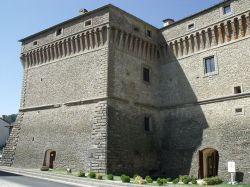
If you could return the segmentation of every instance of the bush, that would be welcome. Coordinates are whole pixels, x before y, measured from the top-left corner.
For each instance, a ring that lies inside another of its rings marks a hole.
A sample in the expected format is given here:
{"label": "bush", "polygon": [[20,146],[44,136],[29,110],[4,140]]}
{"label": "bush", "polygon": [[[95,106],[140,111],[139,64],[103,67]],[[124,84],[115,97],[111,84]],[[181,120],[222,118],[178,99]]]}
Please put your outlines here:
{"label": "bush", "polygon": [[101,174],[97,174],[96,177],[96,179],[101,180],[103,179],[103,176]]}
{"label": "bush", "polygon": [[108,180],[113,180],[114,178],[112,174],[108,174],[107,177]]}
{"label": "bush", "polygon": [[208,185],[212,185],[221,184],[223,181],[217,176],[215,177],[205,178],[204,180],[207,184]]}
{"label": "bush", "polygon": [[78,170],[77,177],[85,177],[85,173],[81,170],[79,172]]}
{"label": "bush", "polygon": [[39,169],[42,171],[49,171],[49,167],[47,166],[43,166]]}
{"label": "bush", "polygon": [[130,177],[126,175],[121,175],[121,178],[122,182],[127,183],[131,182],[130,181]]}
{"label": "bush", "polygon": [[170,178],[166,178],[167,182],[171,182],[173,180]]}
{"label": "bush", "polygon": [[197,179],[196,178],[192,176],[191,179],[192,184],[197,184]]}
{"label": "bush", "polygon": [[167,184],[168,180],[167,182],[167,179],[163,178],[161,179],[163,184]]}
{"label": "bush", "polygon": [[194,178],[192,178],[192,182],[191,180],[192,184],[197,184],[197,180]]}
{"label": "bush", "polygon": [[153,183],[153,179],[149,176],[146,176],[145,179],[147,183]]}
{"label": "bush", "polygon": [[89,178],[96,178],[96,174],[94,172],[90,172],[88,175]]}
{"label": "bush", "polygon": [[146,183],[144,179],[140,176],[136,176],[138,177],[135,177],[134,182],[136,184],[145,184]]}
{"label": "bush", "polygon": [[173,184],[177,184],[179,182],[179,178],[174,179],[173,182],[172,180]]}
{"label": "bush", "polygon": [[161,178],[157,178],[157,183],[159,186],[163,185],[163,182]]}
{"label": "bush", "polygon": [[185,178],[184,180],[183,178],[183,183],[186,184],[190,183],[189,182],[189,179]]}

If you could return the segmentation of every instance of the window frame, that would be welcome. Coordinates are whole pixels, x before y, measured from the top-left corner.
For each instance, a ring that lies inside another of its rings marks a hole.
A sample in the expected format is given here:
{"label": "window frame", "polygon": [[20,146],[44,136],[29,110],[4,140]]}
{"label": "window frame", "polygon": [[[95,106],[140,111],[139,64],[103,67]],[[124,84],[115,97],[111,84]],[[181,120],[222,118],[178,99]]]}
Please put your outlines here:
{"label": "window frame", "polygon": [[[234,114],[237,115],[244,115],[245,113],[244,107],[242,106],[238,106],[234,108]],[[240,109],[241,109],[241,112],[238,112],[235,110]]]}
{"label": "window frame", "polygon": [[[234,85],[232,89],[232,93],[235,95],[242,94],[243,92],[243,85],[241,84],[237,84],[239,85]],[[240,87],[240,91],[242,92],[239,93],[235,93],[236,87]]]}
{"label": "window frame", "polygon": [[[142,65],[142,71],[141,69],[142,73],[142,76],[141,74],[142,80],[143,82],[147,84],[150,84],[151,82],[151,68],[150,67],[146,65]],[[144,70],[148,70],[148,81],[144,79]]]}
{"label": "window frame", "polygon": [[[195,23],[189,23],[187,26],[187,30],[190,31],[195,29]],[[188,28],[191,26],[192,26],[192,28]]]}
{"label": "window frame", "polygon": [[[62,37],[63,35],[64,30],[61,26],[60,28],[57,28],[55,32],[55,37]],[[59,29],[60,30],[61,30],[59,35],[58,33]]]}
{"label": "window frame", "polygon": [[[93,22],[92,17],[91,19],[85,20],[84,23],[84,27],[88,27],[92,26]],[[85,24],[88,22],[90,22],[90,24],[88,25]]]}
{"label": "window frame", "polygon": [[[143,127],[144,133],[149,134],[153,132],[153,119],[151,115],[145,114],[143,117]],[[146,125],[145,121],[146,117],[148,120],[148,130],[146,130]]]}
{"label": "window frame", "polygon": [[[223,8],[223,15],[227,15],[231,13],[232,11],[231,4],[226,4],[228,5],[223,6],[222,10]],[[226,12],[226,8],[228,8],[229,6],[229,12]]]}
{"label": "window frame", "polygon": [[146,37],[151,38],[152,38],[152,31],[150,29],[146,29],[145,33]]}
{"label": "window frame", "polygon": [[32,46],[38,46],[38,41],[36,40],[35,41],[34,40],[32,44],[34,45]]}
{"label": "window frame", "polygon": [[[222,18],[227,17],[233,14],[233,8],[232,3],[225,3],[221,8],[220,15]],[[230,12],[226,13],[225,12],[225,8],[229,6],[230,8]]]}
{"label": "window frame", "polygon": [[[218,73],[218,69],[217,56],[216,54],[213,54],[205,56],[203,58],[203,69],[204,77],[209,77],[215,75],[219,74]],[[210,72],[206,72],[206,60],[211,58],[212,58],[213,58],[214,66],[214,71]]]}

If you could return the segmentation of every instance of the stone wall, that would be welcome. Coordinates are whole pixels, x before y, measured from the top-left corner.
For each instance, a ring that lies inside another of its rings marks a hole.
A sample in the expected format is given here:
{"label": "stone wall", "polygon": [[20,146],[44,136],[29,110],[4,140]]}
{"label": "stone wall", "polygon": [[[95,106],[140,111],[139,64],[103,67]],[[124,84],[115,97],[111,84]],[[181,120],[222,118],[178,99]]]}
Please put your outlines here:
{"label": "stone wall", "polygon": [[[213,8],[212,9],[187,18],[171,26],[163,28],[162,30],[168,41],[179,37],[183,37],[185,35],[190,34],[197,31],[210,26],[231,18],[234,17],[238,16],[244,12],[245,12],[249,11],[250,7],[249,2],[248,0],[239,0],[241,1],[235,0],[230,0],[230,1],[226,1],[219,6],[217,6]],[[229,4],[229,2],[231,2],[231,4],[232,12],[228,14],[224,15],[223,14],[223,7]],[[194,29],[188,30],[188,25],[194,23]]]}
{"label": "stone wall", "polygon": [[[237,173],[243,173],[244,177],[244,182],[249,182],[248,170],[250,169],[249,164],[249,133],[248,129],[249,121],[249,111],[250,107],[249,102],[249,98],[241,98],[234,100],[224,101],[208,104],[173,108],[161,111],[162,123],[164,131],[162,131],[162,151],[161,155],[162,170],[168,176],[178,176],[179,174],[186,175],[188,174],[198,176],[199,163],[198,156],[198,151],[207,148],[213,148],[217,150],[219,154],[219,176],[226,180],[230,179],[227,170],[227,162],[232,160],[236,162]],[[234,106],[244,106],[244,114],[237,115],[235,113]]]}
{"label": "stone wall", "polygon": [[18,136],[15,136],[17,146],[10,165],[14,162],[13,166],[17,167],[34,168],[38,168],[42,166],[45,156],[46,150],[52,150],[56,151],[56,158],[54,164],[54,168],[62,168],[83,169],[87,171],[106,172],[106,128],[107,124],[106,119],[106,115],[107,83],[107,68],[108,56],[107,47],[103,47],[70,57],[44,64],[30,67],[26,67],[21,109],[23,114]]}
{"label": "stone wall", "polygon": [[[97,12],[76,17],[77,18],[73,20],[68,22],[59,24],[53,27],[53,29],[50,29],[36,36],[26,40],[22,43],[22,53],[24,53],[30,50],[34,50],[38,48],[39,47],[50,44],[57,41],[63,40],[68,37],[71,37],[80,33],[88,30],[92,28],[96,28],[103,25],[103,24],[107,24],[109,21],[109,16],[108,9],[104,9]],[[56,32],[58,28],[62,28],[62,35],[58,36],[56,36]],[[91,20],[92,24],[89,26],[85,26],[85,21],[89,21],[87,20]],[[37,41],[37,45],[34,46],[32,42]]]}
{"label": "stone wall", "polygon": [[[149,174],[154,175],[159,171],[160,163],[159,154],[159,150],[160,146],[158,136],[159,132],[159,118],[158,111],[151,108],[136,106],[132,104],[127,101],[122,101],[118,100],[110,99],[108,103],[108,137],[107,168],[108,173],[112,173],[120,175],[125,173],[132,176],[135,174],[145,175]],[[152,130],[151,132],[146,132],[144,128],[144,116],[150,116],[151,120]]]}

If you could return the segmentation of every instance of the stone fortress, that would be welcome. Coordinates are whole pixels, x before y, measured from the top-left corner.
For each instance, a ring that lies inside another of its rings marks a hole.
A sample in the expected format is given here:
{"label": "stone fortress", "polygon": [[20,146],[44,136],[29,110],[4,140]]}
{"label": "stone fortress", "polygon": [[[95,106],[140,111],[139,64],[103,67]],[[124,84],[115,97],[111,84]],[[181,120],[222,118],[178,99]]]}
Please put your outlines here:
{"label": "stone fortress", "polygon": [[250,110],[250,0],[227,0],[176,22],[170,19],[164,20],[164,27],[159,29],[112,5],[108,5],[89,12],[82,10],[79,16],[22,39],[21,60],[24,70],[21,104],[16,124],[8,140],[3,157],[4,165],[29,168],[40,168],[43,164],[53,168],[68,168],[107,173],[120,174],[161,175],[171,177],[181,175],[193,175],[200,178],[218,175],[224,179],[228,179],[227,161],[236,161],[236,180],[250,182]]}

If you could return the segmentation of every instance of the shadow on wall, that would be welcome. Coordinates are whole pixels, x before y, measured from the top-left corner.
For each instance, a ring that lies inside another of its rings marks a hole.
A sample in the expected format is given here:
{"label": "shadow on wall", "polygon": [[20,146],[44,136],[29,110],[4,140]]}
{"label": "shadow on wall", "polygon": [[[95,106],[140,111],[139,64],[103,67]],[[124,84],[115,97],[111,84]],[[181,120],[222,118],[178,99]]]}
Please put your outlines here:
{"label": "shadow on wall", "polygon": [[[160,70],[161,75],[160,90],[161,88],[160,101],[161,111],[160,113],[162,121],[161,138],[161,173],[163,176],[174,177],[181,175],[193,175],[198,177],[199,173],[205,173],[201,170],[208,167],[202,167],[208,163],[199,163],[199,148],[201,145],[204,129],[209,128],[206,119],[200,106],[194,104],[197,102],[197,98],[187,77],[185,70],[188,64],[180,63],[168,46],[162,53],[161,67]],[[192,69],[189,66],[188,71]]]}

